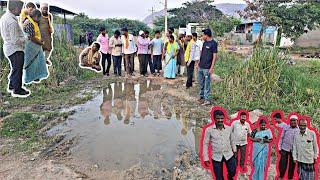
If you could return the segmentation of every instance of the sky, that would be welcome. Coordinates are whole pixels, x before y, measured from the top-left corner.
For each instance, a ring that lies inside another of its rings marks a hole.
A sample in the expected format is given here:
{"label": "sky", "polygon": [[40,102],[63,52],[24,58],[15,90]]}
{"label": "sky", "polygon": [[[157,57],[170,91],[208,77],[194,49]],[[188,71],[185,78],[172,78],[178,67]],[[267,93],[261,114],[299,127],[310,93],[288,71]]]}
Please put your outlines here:
{"label": "sky", "polygon": [[[159,11],[163,9],[164,5],[163,4],[164,0],[30,0],[33,2],[46,2],[72,11],[76,13],[84,12],[86,14],[90,17],[95,18],[103,18],[101,19],[110,18],[126,18],[139,20],[143,20],[147,16],[151,14],[152,7],[154,7],[155,11]],[[168,0],[168,7],[171,8],[180,7],[183,3],[189,0]],[[215,0],[215,3],[245,3],[241,0]],[[22,0],[28,2],[28,0]]]}

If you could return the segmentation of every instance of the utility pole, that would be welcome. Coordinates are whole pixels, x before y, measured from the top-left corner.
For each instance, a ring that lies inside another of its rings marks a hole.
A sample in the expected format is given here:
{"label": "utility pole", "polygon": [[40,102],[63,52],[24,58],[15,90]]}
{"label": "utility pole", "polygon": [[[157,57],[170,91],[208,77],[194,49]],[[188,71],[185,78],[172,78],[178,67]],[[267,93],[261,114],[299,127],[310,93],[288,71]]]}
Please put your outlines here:
{"label": "utility pole", "polygon": [[168,0],[165,0],[165,5],[164,9],[165,11],[165,33],[167,33],[168,29]]}
{"label": "utility pole", "polygon": [[153,6],[152,6],[151,10],[148,11],[151,11],[152,15],[151,13],[152,17],[152,26],[153,30],[155,26],[154,25],[154,16],[155,10]]}

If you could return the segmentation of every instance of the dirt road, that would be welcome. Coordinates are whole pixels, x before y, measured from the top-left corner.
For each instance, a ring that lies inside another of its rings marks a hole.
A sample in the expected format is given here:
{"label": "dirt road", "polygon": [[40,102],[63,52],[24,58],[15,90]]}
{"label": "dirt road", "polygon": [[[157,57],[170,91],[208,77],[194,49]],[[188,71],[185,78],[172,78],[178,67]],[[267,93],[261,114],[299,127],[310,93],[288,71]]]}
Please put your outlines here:
{"label": "dirt road", "polygon": [[[60,107],[58,111],[69,112],[75,112],[63,121],[46,128],[45,134],[49,138],[55,140],[50,144],[46,145],[41,151],[30,154],[26,153],[5,153],[1,156],[0,179],[42,179],[46,177],[50,179],[75,179],[79,178],[100,179],[171,179],[193,169],[193,176],[198,176],[202,179],[210,179],[208,172],[201,170],[198,163],[199,143],[201,132],[200,127],[208,122],[209,107],[204,108],[196,104],[197,95],[197,88],[186,90],[184,86],[185,78],[180,78],[173,80],[166,80],[157,77],[128,79],[112,77],[100,79],[90,83],[80,92],[91,91],[94,98],[83,104],[71,107]],[[4,149],[9,149],[10,143],[3,139]],[[105,85],[97,85],[96,81],[110,81]],[[79,92],[77,96],[82,96]]]}

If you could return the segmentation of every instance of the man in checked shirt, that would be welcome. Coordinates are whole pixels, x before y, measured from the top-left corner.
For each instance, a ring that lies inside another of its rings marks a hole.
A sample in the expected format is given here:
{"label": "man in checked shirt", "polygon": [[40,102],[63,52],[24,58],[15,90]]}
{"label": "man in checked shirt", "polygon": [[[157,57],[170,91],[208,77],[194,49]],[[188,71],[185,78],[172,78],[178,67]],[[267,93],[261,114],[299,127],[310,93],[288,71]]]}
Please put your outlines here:
{"label": "man in checked shirt", "polygon": [[[206,167],[210,167],[210,161],[212,161],[213,170],[216,180],[224,180],[224,175],[223,164],[225,163],[227,168],[228,176],[227,174],[229,180],[235,179],[236,171],[236,159],[234,155],[236,151],[236,146],[233,142],[231,132],[232,130],[230,126],[224,124],[224,120],[227,116],[220,110],[214,110],[213,115],[215,124],[211,126],[206,129],[205,132],[203,144],[203,158]],[[212,147],[212,154],[210,158],[208,152],[210,143]]]}
{"label": "man in checked shirt", "polygon": [[288,175],[287,175],[289,180],[293,179],[294,173],[295,165],[292,154],[293,142],[295,134],[299,132],[299,128],[297,126],[298,116],[296,115],[292,115],[289,117],[290,123],[289,125],[285,124],[285,122],[282,126],[278,126],[282,129],[281,135],[279,141],[279,145],[278,145],[280,157],[279,166],[280,179],[283,179],[285,175],[287,170],[288,170]]}

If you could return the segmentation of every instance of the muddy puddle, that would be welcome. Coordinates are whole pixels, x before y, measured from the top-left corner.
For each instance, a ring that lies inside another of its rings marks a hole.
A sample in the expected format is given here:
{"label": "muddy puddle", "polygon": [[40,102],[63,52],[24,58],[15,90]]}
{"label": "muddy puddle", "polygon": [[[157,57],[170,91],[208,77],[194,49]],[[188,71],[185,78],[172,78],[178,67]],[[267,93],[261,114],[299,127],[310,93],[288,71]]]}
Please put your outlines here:
{"label": "muddy puddle", "polygon": [[113,170],[125,170],[137,164],[147,168],[173,168],[176,157],[186,151],[191,152],[191,159],[197,157],[199,133],[195,132],[195,123],[190,123],[184,115],[175,113],[174,108],[169,104],[162,101],[164,97],[156,95],[164,88],[159,85],[151,81],[144,81],[142,82],[129,82],[113,83],[106,87],[93,99],[82,105],[74,107],[75,114],[69,117],[65,123],[57,126],[48,132],[49,135],[58,134],[64,134],[67,139],[77,138],[76,145],[71,150],[71,156],[90,166],[97,166]]}

